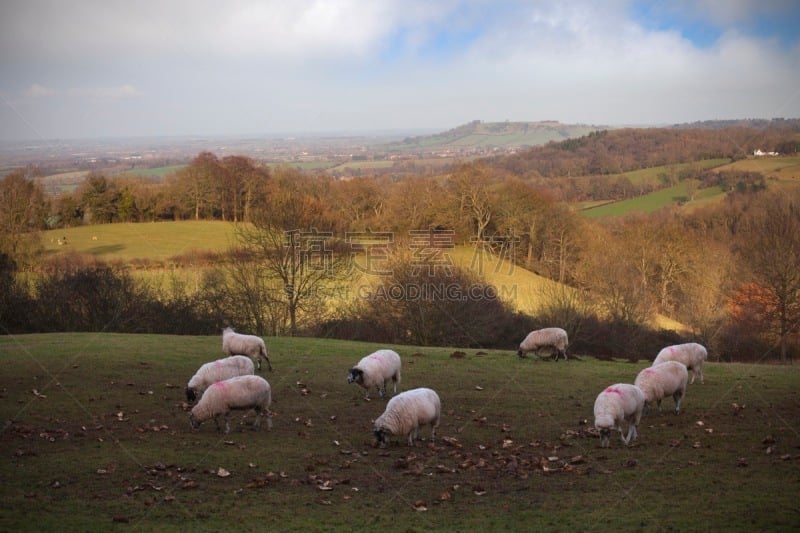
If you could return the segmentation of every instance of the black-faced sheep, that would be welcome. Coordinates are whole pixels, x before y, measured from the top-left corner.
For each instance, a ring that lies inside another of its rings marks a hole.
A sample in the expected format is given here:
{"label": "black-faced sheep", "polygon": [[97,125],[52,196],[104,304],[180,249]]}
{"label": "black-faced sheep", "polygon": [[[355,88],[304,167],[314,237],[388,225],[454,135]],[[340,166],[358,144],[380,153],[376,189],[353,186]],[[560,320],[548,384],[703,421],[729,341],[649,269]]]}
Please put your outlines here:
{"label": "black-faced sheep", "polygon": [[636,377],[634,384],[644,392],[646,403],[656,402],[658,406],[658,412],[662,413],[661,404],[663,398],[672,396],[675,402],[675,413],[679,414],[681,402],[686,392],[688,377],[687,367],[678,361],[668,361],[643,369]]}
{"label": "black-faced sheep", "polygon": [[701,383],[704,383],[703,366],[707,358],[707,350],[703,345],[694,342],[669,346],[662,349],[653,361],[653,365],[669,361],[676,361],[685,365],[687,369],[692,371],[691,383],[693,384],[698,373],[700,374]]}
{"label": "black-faced sheep", "polygon": [[527,353],[532,352],[537,353],[539,349],[546,347],[553,348],[552,357],[557,361],[560,356],[567,360],[567,356],[566,352],[568,345],[568,337],[565,330],[557,327],[551,327],[530,332],[520,344],[517,354],[521,358],[525,357]]}
{"label": "black-faced sheep", "polygon": [[417,388],[399,394],[390,399],[383,414],[374,421],[374,433],[377,443],[382,447],[386,446],[389,435],[407,436],[409,446],[413,445],[413,441],[418,435],[420,426],[431,424],[431,441],[435,440],[435,431],[439,424],[441,415],[441,403],[438,394],[430,388]]}
{"label": "black-faced sheep", "polygon": [[269,370],[272,371],[271,365],[263,339],[253,335],[248,335],[236,333],[232,328],[228,327],[223,330],[222,337],[222,346],[223,352],[226,356],[239,355],[245,355],[251,358],[257,365],[259,372],[261,368],[261,359],[265,360]]}
{"label": "black-faced sheep", "polygon": [[[631,440],[638,438],[637,426],[640,422],[645,402],[644,394],[641,389],[634,385],[619,383],[606,388],[597,396],[594,406],[595,428],[599,430],[601,441],[601,447],[608,447],[610,443],[610,434],[613,429],[617,429],[623,442],[627,446]],[[623,436],[622,422],[626,420],[629,424],[627,436]]]}
{"label": "black-faced sheep", "polygon": [[347,379],[348,383],[356,383],[365,389],[365,399],[369,399],[369,389],[374,386],[378,391],[381,398],[385,395],[386,382],[391,379],[393,383],[393,393],[397,394],[397,385],[401,379],[401,358],[394,350],[382,349],[362,358],[357,365],[349,370]]}
{"label": "black-faced sheep", "polygon": [[192,410],[190,416],[190,421],[192,428],[196,429],[204,422],[212,418],[214,419],[218,430],[220,429],[219,416],[225,416],[225,434],[230,432],[229,418],[231,410],[247,410],[252,409],[256,410],[255,428],[259,429],[262,414],[266,413],[268,430],[272,428],[272,414],[270,410],[271,400],[271,389],[269,383],[259,376],[251,375],[232,377],[227,380],[216,382],[208,388]]}
{"label": "black-faced sheep", "polygon": [[235,355],[204,364],[197,371],[189,381],[186,390],[186,395],[188,403],[194,403],[201,394],[211,385],[216,382],[225,380],[237,376],[254,374],[254,365],[252,361],[249,357],[241,355]]}

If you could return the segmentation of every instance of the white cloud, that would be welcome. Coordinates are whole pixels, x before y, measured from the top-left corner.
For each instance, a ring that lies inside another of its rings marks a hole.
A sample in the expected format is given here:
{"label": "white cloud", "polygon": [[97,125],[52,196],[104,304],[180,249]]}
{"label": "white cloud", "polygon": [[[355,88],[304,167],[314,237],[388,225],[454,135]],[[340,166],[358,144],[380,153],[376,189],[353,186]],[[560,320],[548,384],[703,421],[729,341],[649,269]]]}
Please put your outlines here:
{"label": "white cloud", "polygon": [[142,94],[135,86],[128,84],[118,85],[120,86],[106,87],[95,87],[75,88],[70,90],[70,94],[77,96],[84,96],[97,99],[115,100],[142,96]]}
{"label": "white cloud", "polygon": [[36,98],[52,96],[56,94],[56,90],[43,86],[38,83],[34,83],[28,87],[24,94],[29,97]]}
{"label": "white cloud", "polygon": [[[86,116],[98,121],[93,132],[111,124],[143,134],[272,132],[407,128],[447,128],[471,120],[554,120],[608,124],[668,123],[716,118],[800,116],[800,44],[790,48],[762,31],[758,37],[733,24],[758,8],[755,0],[709,1],[694,9],[692,2],[656,3],[647,16],[658,17],[669,9],[670,25],[648,24],[634,17],[630,0],[552,2],[535,0],[233,0],[224,4],[206,0],[119,2],[104,0],[80,0],[69,5],[53,0],[6,0],[0,20],[0,91],[10,95],[32,80],[46,79],[48,86],[77,89],[55,91],[38,83],[25,94],[51,97],[30,99],[21,111],[48,124],[62,123],[57,135],[86,124]],[[706,16],[708,20],[734,20],[721,27],[711,45],[696,46],[677,21]],[[765,10],[773,12],[785,5],[767,0]],[[91,106],[124,99],[124,105]]]}

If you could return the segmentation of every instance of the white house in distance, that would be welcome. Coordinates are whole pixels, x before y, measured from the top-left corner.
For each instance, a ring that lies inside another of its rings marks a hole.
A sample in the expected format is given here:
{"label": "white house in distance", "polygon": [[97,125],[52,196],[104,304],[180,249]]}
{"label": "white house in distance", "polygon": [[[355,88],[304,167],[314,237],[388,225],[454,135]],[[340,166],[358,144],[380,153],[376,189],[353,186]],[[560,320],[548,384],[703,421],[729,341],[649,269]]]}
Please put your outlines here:
{"label": "white house in distance", "polygon": [[770,152],[765,152],[759,149],[755,149],[757,150],[754,150],[753,154],[755,157],[768,156],[777,156],[780,154],[777,152],[772,151]]}

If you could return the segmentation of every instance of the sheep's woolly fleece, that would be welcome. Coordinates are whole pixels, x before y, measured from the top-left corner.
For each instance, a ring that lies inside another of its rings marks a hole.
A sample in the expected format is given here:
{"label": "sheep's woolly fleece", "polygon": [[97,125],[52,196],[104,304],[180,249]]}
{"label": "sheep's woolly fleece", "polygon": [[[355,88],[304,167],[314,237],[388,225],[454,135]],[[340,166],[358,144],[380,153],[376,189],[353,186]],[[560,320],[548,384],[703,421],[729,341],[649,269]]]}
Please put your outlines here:
{"label": "sheep's woolly fleece", "polygon": [[193,428],[198,428],[200,424],[214,417],[219,430],[219,416],[225,416],[225,433],[230,432],[229,415],[232,410],[246,410],[253,409],[257,412],[254,427],[259,428],[262,415],[266,413],[269,430],[272,426],[272,414],[269,409],[271,404],[271,388],[268,382],[259,376],[252,375],[240,376],[217,382],[208,388],[191,412],[190,421]]}
{"label": "sheep's woolly fleece", "polygon": [[348,383],[357,383],[365,389],[365,398],[369,400],[369,389],[375,386],[382,398],[385,394],[386,383],[390,378],[393,382],[393,393],[397,394],[397,385],[401,380],[401,358],[394,350],[382,349],[374,352],[361,359],[356,366],[350,369],[347,379]]}
{"label": "sheep's woolly fleece", "polygon": [[693,384],[698,373],[700,374],[701,383],[704,383],[703,365],[707,358],[707,349],[701,344],[692,342],[683,344],[668,346],[662,349],[655,358],[653,364],[654,365],[668,361],[676,361],[685,365],[687,369],[692,371],[692,376],[691,383]]}
{"label": "sheep's woolly fleece", "polygon": [[672,395],[675,402],[675,413],[680,413],[681,402],[686,392],[688,377],[686,366],[676,361],[668,361],[643,369],[636,377],[634,384],[640,388],[644,394],[646,403],[656,402],[660,414],[662,399]]}
{"label": "sheep's woolly fleece", "polygon": [[385,437],[386,433],[399,436],[407,436],[408,445],[413,445],[414,439],[418,436],[419,428],[425,425],[431,424],[431,441],[435,440],[435,433],[441,419],[441,402],[437,393],[430,388],[417,388],[402,393],[394,397],[389,401],[383,414],[374,421],[374,430],[377,441],[382,446],[386,445]]}
{"label": "sheep's woolly fleece", "polygon": [[222,339],[222,346],[223,352],[226,356],[239,355],[245,355],[251,358],[257,365],[259,371],[261,368],[261,360],[263,359],[267,364],[269,371],[272,371],[271,363],[269,359],[264,341],[260,337],[236,333],[232,328],[228,327],[223,330]]}
{"label": "sheep's woolly fleece", "polygon": [[[610,431],[617,429],[623,442],[628,445],[631,440],[638,438],[637,426],[640,422],[645,402],[643,393],[636,385],[618,383],[603,390],[597,397],[594,405],[595,427],[599,430],[601,438],[601,446],[606,447],[610,445]],[[622,421],[627,421],[629,425],[627,436],[623,436]]]}
{"label": "sheep's woolly fleece", "polygon": [[252,361],[249,357],[241,355],[237,355],[213,361],[202,365],[188,382],[186,390],[187,400],[191,403],[195,401],[209,386],[216,382],[242,375],[250,375],[254,374],[254,365]]}
{"label": "sheep's woolly fleece", "polygon": [[559,356],[567,360],[568,337],[565,329],[554,327],[531,331],[519,345],[518,353],[519,357],[524,357],[527,353],[532,352],[536,353],[540,349],[546,347],[550,347],[554,350],[553,357],[557,360]]}

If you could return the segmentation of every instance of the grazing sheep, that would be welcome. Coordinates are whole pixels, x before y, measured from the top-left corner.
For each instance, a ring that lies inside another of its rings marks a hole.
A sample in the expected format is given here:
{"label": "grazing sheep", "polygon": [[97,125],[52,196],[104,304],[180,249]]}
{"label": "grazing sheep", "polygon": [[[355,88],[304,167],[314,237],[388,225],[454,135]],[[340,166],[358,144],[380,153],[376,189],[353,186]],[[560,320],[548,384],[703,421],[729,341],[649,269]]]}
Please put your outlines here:
{"label": "grazing sheep", "polygon": [[385,395],[386,383],[390,378],[393,382],[393,393],[397,394],[397,385],[401,379],[401,358],[394,350],[382,349],[362,358],[357,365],[349,370],[347,379],[348,383],[357,383],[365,389],[365,399],[369,399],[369,389],[375,385],[381,398]]}
{"label": "grazing sheep", "polygon": [[550,346],[553,350],[552,356],[556,362],[561,355],[567,361],[567,356],[566,352],[568,345],[568,338],[565,330],[557,327],[551,327],[530,332],[520,344],[517,354],[521,358],[525,357],[528,352],[536,352],[541,348]]}
{"label": "grazing sheep", "polygon": [[201,394],[211,385],[216,382],[225,380],[237,376],[254,374],[254,365],[252,361],[249,357],[241,355],[237,355],[221,359],[202,365],[189,381],[186,390],[186,395],[188,403],[194,403]]}
{"label": "grazing sheep", "polygon": [[268,429],[272,429],[272,414],[269,408],[271,404],[271,389],[269,383],[259,376],[251,375],[233,377],[223,381],[218,381],[209,387],[191,411],[190,422],[193,429],[199,428],[200,424],[213,417],[219,431],[219,417],[225,415],[225,434],[230,432],[229,417],[231,410],[245,410],[254,409],[256,413],[255,428],[259,429],[262,414],[266,412]]}
{"label": "grazing sheep", "polygon": [[[610,434],[613,429],[617,429],[623,442],[627,446],[631,440],[639,437],[636,427],[640,422],[645,402],[644,392],[634,385],[620,383],[611,386],[602,391],[597,397],[594,405],[595,427],[599,430],[601,439],[601,447],[608,447],[610,443]],[[622,420],[629,422],[627,436],[623,436]]]}
{"label": "grazing sheep", "polygon": [[223,351],[226,356],[239,355],[246,355],[256,362],[258,370],[261,371],[261,359],[265,360],[268,366],[269,371],[272,371],[264,341],[260,337],[236,333],[232,328],[228,327],[223,330],[222,339],[222,345]]}
{"label": "grazing sheep", "polygon": [[645,395],[645,400],[647,404],[654,401],[657,403],[659,415],[661,411],[661,402],[664,397],[672,396],[675,402],[675,414],[680,413],[680,405],[687,387],[688,373],[686,366],[676,361],[667,361],[644,369],[637,375],[634,384],[640,388]]}
{"label": "grazing sheep", "polygon": [[383,414],[374,421],[374,434],[377,442],[381,447],[385,447],[387,443],[387,435],[397,435],[408,436],[408,445],[412,447],[414,439],[418,436],[419,427],[427,424],[431,424],[431,441],[435,440],[435,432],[440,422],[441,408],[440,399],[436,392],[428,388],[417,388],[399,394],[390,399]]}
{"label": "grazing sheep", "polygon": [[684,364],[692,373],[691,383],[693,384],[698,372],[700,375],[701,383],[704,383],[703,369],[703,365],[707,357],[707,350],[703,345],[694,342],[669,346],[662,349],[655,358],[653,365],[669,361],[676,361]]}

